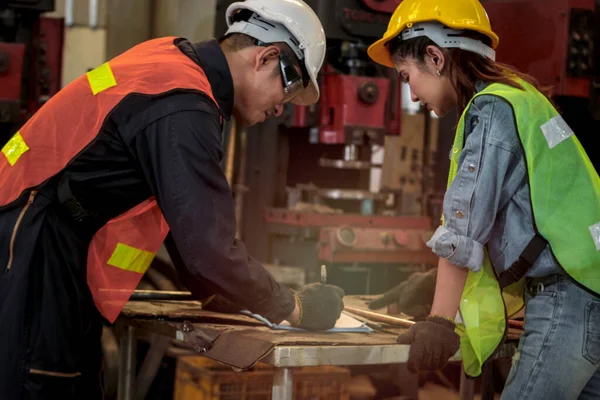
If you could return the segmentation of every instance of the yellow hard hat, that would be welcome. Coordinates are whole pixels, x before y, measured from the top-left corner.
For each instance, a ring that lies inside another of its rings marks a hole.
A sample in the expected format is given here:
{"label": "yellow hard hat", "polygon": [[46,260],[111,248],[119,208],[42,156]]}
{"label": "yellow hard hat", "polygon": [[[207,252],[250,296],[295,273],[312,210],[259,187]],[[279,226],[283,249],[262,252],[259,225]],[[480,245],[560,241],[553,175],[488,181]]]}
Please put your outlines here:
{"label": "yellow hard hat", "polygon": [[368,55],[377,63],[393,68],[394,64],[386,46],[387,42],[399,35],[405,28],[410,27],[415,23],[431,21],[435,21],[454,29],[463,29],[477,31],[490,38],[492,49],[496,48],[499,42],[498,36],[492,31],[490,22],[486,12],[479,0],[403,0],[398,6],[393,14],[383,37],[368,48]]}

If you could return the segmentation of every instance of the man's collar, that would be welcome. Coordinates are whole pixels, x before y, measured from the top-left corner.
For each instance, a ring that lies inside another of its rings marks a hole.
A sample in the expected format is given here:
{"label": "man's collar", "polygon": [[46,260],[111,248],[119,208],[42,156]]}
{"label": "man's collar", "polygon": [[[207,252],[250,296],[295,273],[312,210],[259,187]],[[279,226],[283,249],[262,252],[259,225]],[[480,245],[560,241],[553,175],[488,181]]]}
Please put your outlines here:
{"label": "man's collar", "polygon": [[175,43],[181,50],[185,54],[201,66],[205,73],[211,86],[214,98],[217,102],[223,118],[230,119],[233,110],[234,96],[234,89],[232,77],[226,57],[220,47],[219,43],[215,40],[191,44],[186,40],[180,40]]}
{"label": "man's collar", "polygon": [[193,45],[194,50],[200,61],[201,66],[206,74],[213,91],[213,95],[218,103],[224,118],[229,119],[233,111],[234,95],[234,90],[233,81],[227,60],[219,44],[215,39],[207,42],[200,42]]}

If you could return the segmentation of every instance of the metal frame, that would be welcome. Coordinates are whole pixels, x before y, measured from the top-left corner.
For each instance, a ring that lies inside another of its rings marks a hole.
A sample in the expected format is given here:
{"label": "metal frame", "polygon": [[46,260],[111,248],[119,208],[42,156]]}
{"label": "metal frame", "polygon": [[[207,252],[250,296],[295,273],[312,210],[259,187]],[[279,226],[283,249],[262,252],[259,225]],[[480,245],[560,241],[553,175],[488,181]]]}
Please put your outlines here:
{"label": "metal frame", "polygon": [[329,227],[350,226],[358,228],[411,229],[421,229],[426,230],[431,228],[431,220],[426,217],[419,217],[399,216],[393,217],[376,215],[344,214],[328,214],[306,213],[280,208],[267,208],[264,212],[264,218],[267,224],[280,224],[298,227]]}
{"label": "metal frame", "polygon": [[[277,345],[260,361],[278,368],[275,373],[272,394],[272,400],[292,400],[293,388],[293,376],[291,368],[298,367],[326,365],[368,365],[401,364],[408,360],[410,346],[406,345],[324,346],[281,346]],[[153,366],[159,364],[165,352],[167,345],[174,337],[155,333],[153,343],[141,369],[137,382],[135,377],[136,363],[135,345],[136,339],[136,328],[132,325],[125,325],[125,333],[121,339],[121,366],[118,396],[118,400],[132,400],[143,399],[156,371]],[[460,400],[473,400],[476,380],[467,377],[462,373],[460,383]],[[515,349],[514,345],[510,344],[503,347],[497,354],[497,358],[511,356]],[[183,337],[187,333],[179,330],[175,332],[175,337]],[[457,354],[449,360],[458,363],[461,357]],[[137,327],[144,326],[137,323]]]}

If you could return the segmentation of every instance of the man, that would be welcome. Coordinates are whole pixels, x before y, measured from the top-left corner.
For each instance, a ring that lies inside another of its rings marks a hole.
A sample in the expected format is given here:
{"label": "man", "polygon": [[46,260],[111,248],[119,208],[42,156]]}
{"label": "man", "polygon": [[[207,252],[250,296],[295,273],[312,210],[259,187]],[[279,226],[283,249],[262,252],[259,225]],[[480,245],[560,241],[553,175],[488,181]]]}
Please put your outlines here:
{"label": "man", "polygon": [[252,125],[281,114],[284,103],[311,104],[319,99],[316,77],[325,57],[325,32],[315,14],[303,1],[250,0],[232,4],[227,11],[228,33],[222,40],[193,45],[184,39],[164,38],[142,43],[73,82],[56,95],[11,138],[0,155],[0,317],[0,391],[2,399],[94,399],[101,398],[99,341],[103,319],[114,322],[162,243],[166,245],[186,285],[199,299],[215,293],[276,323],[284,319],[311,330],[332,328],[343,307],[343,290],[329,285],[311,284],[294,294],[278,284],[262,266],[247,256],[244,245],[236,240],[232,195],[219,164],[222,157],[221,123],[232,115],[242,124]]}

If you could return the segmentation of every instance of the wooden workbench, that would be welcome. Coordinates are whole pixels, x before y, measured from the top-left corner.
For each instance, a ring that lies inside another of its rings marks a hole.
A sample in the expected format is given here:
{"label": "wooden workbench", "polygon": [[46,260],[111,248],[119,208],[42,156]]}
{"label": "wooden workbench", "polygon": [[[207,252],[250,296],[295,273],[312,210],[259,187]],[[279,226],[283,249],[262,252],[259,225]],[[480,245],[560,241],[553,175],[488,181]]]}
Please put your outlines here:
{"label": "wooden workbench", "polygon": [[[399,364],[407,361],[410,346],[396,344],[395,339],[406,328],[386,326],[371,333],[349,333],[273,330],[252,318],[242,315],[221,314],[202,310],[199,301],[129,301],[118,321],[127,328],[121,342],[122,372],[119,387],[119,400],[134,400],[135,384],[135,335],[141,332],[153,334],[158,353],[146,357],[155,360],[161,360],[167,345],[175,338],[180,345],[190,348],[205,356],[240,370],[249,368],[259,361],[278,367],[273,388],[273,399],[291,399],[292,377],[290,368],[297,367],[328,365],[350,366],[365,365]],[[366,298],[362,296],[346,296],[343,301],[352,307],[366,309]],[[510,357],[514,351],[514,345],[510,345],[498,357]],[[143,376],[143,372],[154,370],[151,365],[140,372],[142,382],[152,378]],[[451,360],[459,362],[461,358],[457,355]],[[141,386],[138,381],[138,395]]]}

